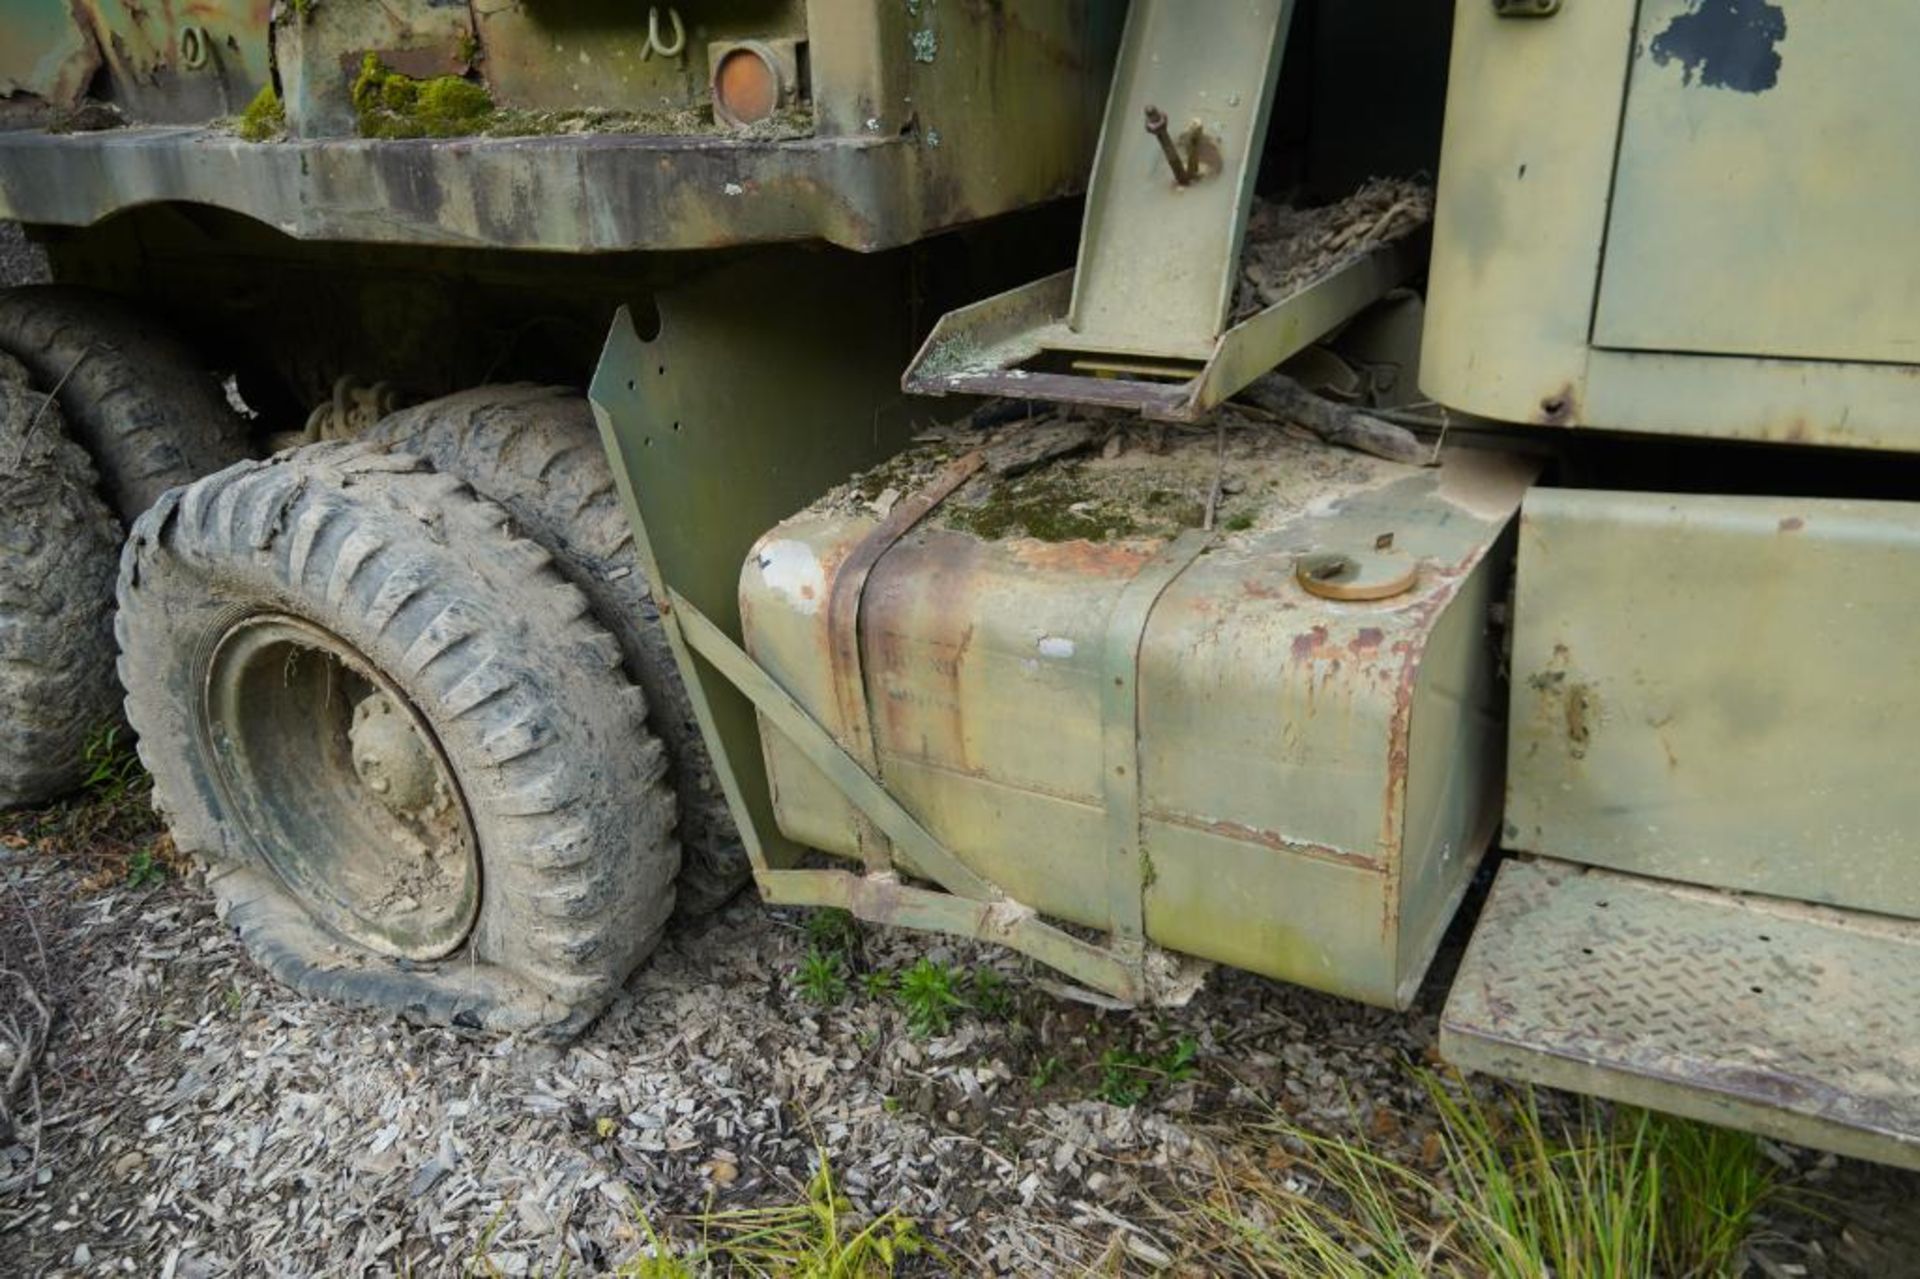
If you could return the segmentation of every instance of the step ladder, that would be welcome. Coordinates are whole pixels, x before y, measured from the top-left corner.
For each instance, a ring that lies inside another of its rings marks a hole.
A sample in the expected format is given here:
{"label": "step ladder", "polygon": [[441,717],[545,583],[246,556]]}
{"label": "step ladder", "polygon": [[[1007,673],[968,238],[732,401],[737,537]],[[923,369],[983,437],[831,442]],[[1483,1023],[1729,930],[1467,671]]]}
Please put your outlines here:
{"label": "step ladder", "polygon": [[1920,1169],[1920,922],[1707,889],[1552,860],[1515,858],[1503,864],[1451,990],[1441,1025],[1441,1053],[1457,1066],[1596,1095],[1885,1163]]}

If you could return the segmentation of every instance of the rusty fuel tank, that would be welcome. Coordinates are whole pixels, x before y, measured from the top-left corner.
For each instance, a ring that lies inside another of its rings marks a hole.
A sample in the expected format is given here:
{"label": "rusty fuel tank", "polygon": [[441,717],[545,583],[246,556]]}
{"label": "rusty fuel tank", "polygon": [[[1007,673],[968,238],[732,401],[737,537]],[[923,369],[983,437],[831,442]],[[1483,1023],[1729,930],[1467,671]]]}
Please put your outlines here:
{"label": "rusty fuel tank", "polygon": [[[1500,803],[1502,697],[1491,611],[1505,593],[1511,523],[1534,468],[1508,454],[1457,447],[1430,469],[1396,464],[1297,439],[1270,425],[1238,421],[1164,442],[1110,436],[1103,449],[1014,477],[980,472],[874,559],[873,531],[965,445],[930,446],[856,480],[766,533],[743,565],[739,596],[748,651],[968,866],[1043,915],[1108,930],[1137,909],[1154,944],[1382,1005],[1407,1005],[1493,831]],[[779,825],[792,838],[832,853],[874,861],[872,834],[825,776],[763,720],[762,736]],[[1114,842],[1131,838],[1134,811],[1142,868],[1130,887],[1113,876]],[[1196,538],[1209,491],[1218,497],[1214,533]],[[865,572],[849,610],[843,581],[847,572]],[[835,626],[850,624],[858,646],[836,645]]]}

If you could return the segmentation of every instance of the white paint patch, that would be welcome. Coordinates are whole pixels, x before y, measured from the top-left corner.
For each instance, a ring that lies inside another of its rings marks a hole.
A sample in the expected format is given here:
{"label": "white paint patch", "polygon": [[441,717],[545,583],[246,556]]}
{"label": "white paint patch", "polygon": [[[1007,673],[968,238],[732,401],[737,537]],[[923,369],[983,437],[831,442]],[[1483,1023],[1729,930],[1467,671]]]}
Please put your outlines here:
{"label": "white paint patch", "polygon": [[800,540],[780,539],[762,546],[756,559],[766,586],[783,597],[799,612],[810,615],[818,613],[825,596],[825,574],[811,545]]}
{"label": "white paint patch", "polygon": [[1057,659],[1068,659],[1074,656],[1076,649],[1074,641],[1069,638],[1053,636],[1043,636],[1038,643],[1038,650],[1042,656]]}

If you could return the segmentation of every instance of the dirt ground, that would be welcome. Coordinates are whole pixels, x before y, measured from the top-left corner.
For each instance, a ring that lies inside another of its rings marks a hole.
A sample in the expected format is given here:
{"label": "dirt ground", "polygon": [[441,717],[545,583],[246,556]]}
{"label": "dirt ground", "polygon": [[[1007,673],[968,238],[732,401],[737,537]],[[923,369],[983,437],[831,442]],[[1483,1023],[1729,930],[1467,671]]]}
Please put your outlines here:
{"label": "dirt ground", "polygon": [[0,221],[0,285],[10,285],[45,282],[48,278],[48,268],[44,254],[39,247],[28,241],[18,224]]}
{"label": "dirt ground", "polygon": [[[962,1274],[1212,1273],[1206,1238],[1184,1210],[1204,1197],[1245,1124],[1277,1112],[1322,1131],[1383,1137],[1416,1159],[1432,1119],[1414,1070],[1432,1061],[1435,994],[1404,1017],[1221,970],[1187,1009],[1146,1013],[1104,1012],[1060,999],[1036,984],[1045,974],[993,950],[874,930],[846,939],[845,996],[831,1008],[811,1001],[798,976],[812,938],[802,919],[743,898],[709,921],[679,927],[591,1032],[570,1046],[472,1036],[318,1004],[277,986],[251,966],[189,872],[172,865],[134,786],[120,801],[0,818],[0,967],[25,975],[56,1016],[16,1140],[0,1153],[0,1274],[226,1275],[602,1273],[643,1251],[650,1228],[681,1239],[700,1210],[794,1202],[823,1153],[859,1213],[909,1213]],[[1761,1223],[1750,1273],[1774,1277],[1913,1273],[1920,1180],[1803,1151],[1768,1146],[1795,1185],[1818,1195],[1825,1222],[1799,1214]],[[972,975],[971,1002],[942,1034],[912,1036],[896,996],[869,991],[867,973],[898,973],[925,955]],[[1194,1059],[1191,1073],[1125,1065],[1173,1061],[1183,1041]],[[982,1000],[979,972],[1004,979]],[[15,994],[0,1015],[25,1015]]]}

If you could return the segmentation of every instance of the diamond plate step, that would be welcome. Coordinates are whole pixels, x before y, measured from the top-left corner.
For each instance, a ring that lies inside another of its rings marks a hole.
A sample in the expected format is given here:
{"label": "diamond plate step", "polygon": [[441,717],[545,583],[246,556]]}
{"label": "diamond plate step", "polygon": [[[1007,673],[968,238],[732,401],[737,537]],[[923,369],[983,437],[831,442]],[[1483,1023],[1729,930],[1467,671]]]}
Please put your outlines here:
{"label": "diamond plate step", "polygon": [[1628,1102],[1877,1161],[1920,1169],[1920,925],[1890,918],[1707,890],[1544,859],[1512,860],[1503,865],[1449,996],[1441,1027],[1442,1055],[1463,1067]]}

